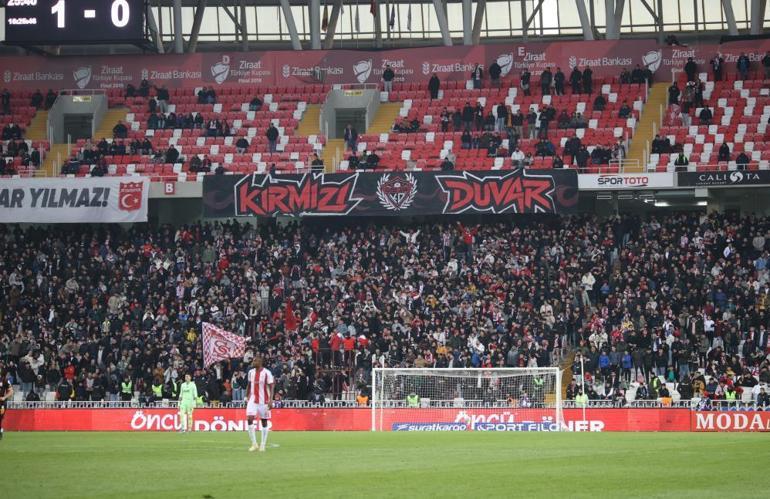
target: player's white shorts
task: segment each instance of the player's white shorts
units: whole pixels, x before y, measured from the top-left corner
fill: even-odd
[[[250,398],[247,403],[247,407],[246,412],[247,416],[254,416],[260,419],[270,419],[271,417],[270,410],[267,404],[258,404],[254,402],[253,398]]]

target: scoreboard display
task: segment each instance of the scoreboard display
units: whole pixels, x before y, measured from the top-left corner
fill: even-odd
[[[5,21],[6,43],[35,45],[46,44],[56,45],[88,43],[135,43],[144,40],[145,0],[7,0],[5,10]]]

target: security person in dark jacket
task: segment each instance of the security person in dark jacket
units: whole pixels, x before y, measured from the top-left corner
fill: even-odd
[[[701,111],[699,115],[701,125],[710,125],[713,118],[713,114],[711,110],[710,110],[708,106],[705,106]]]
[[[429,91],[431,99],[437,99],[439,91],[440,85],[440,81],[436,74],[433,74],[429,81],[428,86]]]
[[[390,65],[387,65],[383,73],[382,77],[383,83],[383,87],[385,92],[392,92],[392,84],[395,74]]]
[[[479,64],[476,64],[471,74],[471,81],[472,79],[474,89],[480,89],[482,86],[483,70]]]
[[[268,141],[269,147],[269,151],[271,154],[275,152],[277,148],[277,140],[279,136],[279,131],[275,126],[271,124],[268,128],[265,134]]]
[[[542,95],[550,95],[550,87],[553,80],[553,76],[549,68],[546,68],[542,73],[540,78],[541,90]]]
[[[585,145],[582,145],[575,156],[575,161],[577,165],[580,170],[584,170],[587,166],[590,155]]]
[[[559,67],[553,77],[555,94],[558,95],[564,95],[566,77]]]
[[[687,62],[684,67],[684,70],[687,76],[688,81],[696,81],[697,65],[691,56],[689,57]]]
[[[570,76],[570,82],[572,89],[572,94],[580,94],[582,91],[582,74],[578,67],[575,67],[572,72]]]
[[[502,71],[501,67],[496,60],[489,66],[489,72],[491,83],[493,87],[500,87],[500,78]]]
[[[592,93],[593,79],[593,73],[590,67],[586,67],[583,72],[582,77],[584,93],[590,94]]]
[[[520,85],[523,91],[525,96],[529,96],[531,93],[531,73],[525,69],[521,75],[520,80]]]
[[[679,104],[679,99],[681,92],[676,82],[673,82],[671,86],[668,89],[668,105]]]
[[[470,102],[466,102],[462,110],[462,120],[464,129],[470,129],[472,125],[474,120],[474,116],[475,112],[473,107],[471,107]]]

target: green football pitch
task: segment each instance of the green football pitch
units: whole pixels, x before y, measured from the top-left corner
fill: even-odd
[[[106,498],[149,497],[165,498],[390,497],[396,498],[447,497],[479,498],[492,497],[728,497],[767,498],[770,466],[770,434],[614,433],[327,433],[271,432],[267,453],[249,453],[246,433],[7,433],[0,443],[0,496],[7,498]]]

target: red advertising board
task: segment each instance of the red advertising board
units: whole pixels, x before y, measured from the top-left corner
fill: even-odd
[[[435,73],[443,80],[466,80],[475,64],[486,66],[497,59],[505,76],[519,75],[526,67],[536,78],[545,67],[560,67],[568,76],[572,67],[591,67],[596,77],[618,75],[623,67],[632,68],[638,64],[651,68],[657,81],[670,81],[672,69],[681,69],[691,56],[705,72],[708,68],[708,61],[718,52],[724,57],[729,71],[734,71],[738,55],[744,51],[756,66],[770,46],[770,39],[684,47],[659,46],[654,40],[618,40],[614,41],[578,41],[494,44],[489,45],[415,48],[377,51],[332,50],[206,53],[179,55],[62,57],[50,58],[30,55],[22,57],[0,57],[0,73],[3,79],[2,86],[12,89],[103,89],[124,89],[129,83],[137,87],[142,78],[172,88],[233,85],[247,85],[264,89],[271,86],[298,86],[318,83],[320,74],[326,83],[378,83],[387,64],[393,68],[397,82],[424,83]]]
[[[481,424],[488,423],[516,424],[507,431],[553,431],[552,418],[552,411],[545,412],[541,409],[434,409],[430,411],[407,409],[392,409],[383,411],[380,426],[384,429],[392,429],[399,423],[456,422],[467,423],[470,429],[474,429]],[[582,409],[564,409],[563,414],[565,429],[569,431],[688,431],[690,426],[689,410],[633,409],[587,409],[584,414]]]
[[[770,412],[695,412],[685,409],[587,409],[584,417],[581,409],[565,409],[564,414],[564,430],[571,431],[770,431]],[[178,428],[179,422],[176,411],[172,409],[26,409],[6,411],[4,426],[8,431],[173,431]],[[388,430],[407,425],[424,427],[433,423],[459,423],[454,429],[483,429],[487,427],[501,431],[553,431],[551,420],[538,410],[470,409],[446,409],[429,411],[409,409],[390,409],[382,412],[381,428]],[[367,431],[371,429],[371,411],[367,409],[277,409],[273,411],[274,430],[299,431]],[[196,410],[196,431],[245,431],[246,425],[244,409],[210,409]]]

